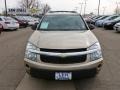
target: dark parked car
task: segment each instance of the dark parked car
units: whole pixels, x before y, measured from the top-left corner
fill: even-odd
[[[28,23],[25,19],[24,21],[23,19],[16,16],[15,17],[11,17],[13,18],[18,21],[18,22],[20,26],[21,27],[25,27],[25,29],[28,25]]]
[[[99,18],[93,21],[95,22],[92,24],[96,25],[96,22],[100,20],[102,20],[108,17],[109,16],[103,16]]]
[[[35,23],[35,24],[31,26],[32,30],[36,30],[37,27],[39,23]]]
[[[102,27],[104,22],[109,21],[115,19],[119,17],[118,15],[111,15],[101,20],[99,20],[94,24],[97,25],[95,26]]]
[[[0,35],[3,30],[3,27],[1,23],[0,26]]]
[[[116,23],[120,22],[120,17],[118,17],[118,18],[105,22],[103,26],[105,29],[113,29],[113,27]]]
[[[94,20],[96,20],[101,17],[103,16],[95,16],[93,17],[88,20],[85,21],[88,23],[89,23],[93,24]]]

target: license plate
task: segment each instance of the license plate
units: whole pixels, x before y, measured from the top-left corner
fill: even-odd
[[[55,75],[55,80],[72,80],[72,73],[70,72],[56,72]]]

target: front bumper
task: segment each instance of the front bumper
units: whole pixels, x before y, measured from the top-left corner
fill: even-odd
[[[27,27],[28,25],[28,23],[20,23],[20,25],[19,23],[20,27]]]
[[[93,74],[96,73],[96,69],[98,68],[102,68],[101,67],[103,63],[103,59],[101,59],[87,63],[83,64],[77,64],[65,65],[45,64],[35,62],[25,59],[25,64],[27,73],[31,74],[33,76],[40,78],[51,79],[55,79],[55,75],[56,71],[57,73],[61,72],[64,73],[69,72],[67,73],[72,73],[72,80],[81,78],[88,77],[91,75],[95,75]]]
[[[39,69],[31,68],[30,71],[30,75],[31,75],[35,77],[46,79],[50,79],[48,80],[52,79],[50,80],[56,80],[55,77],[55,73],[57,72],[58,73],[62,73],[60,72],[65,73],[67,72],[68,73],[72,73],[72,79],[70,80],[75,80],[86,77],[94,76],[96,72],[96,68],[84,70],[69,70],[65,71],[51,70],[47,70]]]
[[[106,29],[113,29],[113,27],[114,25],[109,24],[111,25],[105,24],[104,27]]]
[[[120,31],[120,26],[114,26],[113,29],[119,31]]]
[[[46,70],[56,70],[61,71],[76,70],[84,70],[96,68],[100,65],[101,65],[103,61],[102,57],[101,59],[95,61],[82,63],[72,64],[55,64],[41,63],[43,62],[39,63],[41,62],[36,62],[26,59],[25,60],[26,69],[29,73],[30,69],[31,68],[39,69]]]
[[[19,24],[15,24],[17,25],[7,25],[3,28],[6,29],[11,29],[9,30],[18,29],[19,28]]]

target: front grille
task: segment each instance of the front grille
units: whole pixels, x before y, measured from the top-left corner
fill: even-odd
[[[87,55],[72,56],[66,57],[52,56],[44,55],[40,55],[41,61],[46,63],[59,64],[69,64],[80,63],[85,62],[85,61],[87,57]],[[50,52],[61,53],[65,53],[78,52],[86,51],[87,49],[86,48],[78,49],[45,49],[41,48],[40,50],[46,52]]]

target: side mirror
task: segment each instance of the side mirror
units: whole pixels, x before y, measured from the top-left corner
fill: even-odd
[[[92,24],[88,24],[88,25],[90,29],[91,30],[95,29],[95,26]]]
[[[31,28],[32,30],[36,30],[36,29],[38,25],[38,23],[35,23]]]

